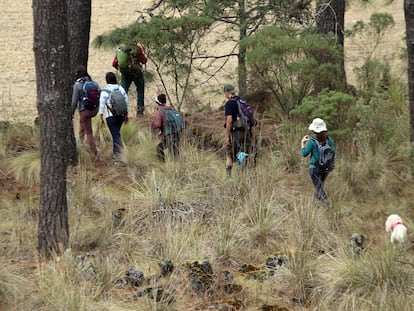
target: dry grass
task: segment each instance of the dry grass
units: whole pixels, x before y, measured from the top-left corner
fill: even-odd
[[[377,156],[368,152],[351,166],[347,165],[348,158],[341,158],[326,185],[334,207],[329,210],[314,205],[308,173],[301,163],[287,162],[281,155],[298,143],[294,137],[286,136],[285,142],[271,147],[260,159],[255,169],[243,171],[235,169],[231,178],[226,177],[223,158],[217,154],[201,150],[188,139],[183,139],[180,158],[177,162],[168,157],[165,164],[157,162],[154,152],[157,141],[152,134],[138,123],[132,123],[123,129],[126,148],[125,157],[126,167],[114,167],[110,158],[111,143],[98,146],[105,161],[98,165],[84,160],[76,170],[68,171],[68,189],[71,241],[71,250],[57,262],[51,262],[41,268],[35,265],[34,273],[20,275],[16,272],[32,267],[36,259],[36,240],[37,194],[32,189],[34,180],[25,168],[33,161],[26,156],[32,151],[26,151],[2,168],[8,171],[23,172],[11,176],[15,183],[24,185],[28,191],[22,192],[19,199],[1,194],[1,218],[2,254],[17,261],[4,262],[0,278],[0,291],[9,310],[25,310],[29,304],[37,310],[103,310],[128,310],[132,307],[138,310],[194,310],[195,306],[244,305],[244,310],[254,310],[266,304],[284,306],[290,309],[329,309],[337,303],[342,311],[353,307],[362,310],[382,305],[390,311],[398,298],[412,303],[410,267],[410,247],[401,252],[392,249],[383,230],[383,220],[389,212],[396,209],[410,220],[408,199],[383,190],[393,188],[396,181],[393,171],[406,162],[393,162],[394,168],[385,170],[378,167],[392,160],[386,151]],[[208,259],[212,264],[214,274],[209,293],[197,294],[188,276],[188,262]],[[113,282],[131,268],[142,270],[148,283],[138,287],[118,288]],[[353,232],[359,232],[367,236],[368,248],[363,255],[356,257],[349,252],[348,239]],[[156,302],[148,296],[136,297],[136,291],[156,286],[171,294],[176,301],[172,304],[167,303],[168,299]],[[273,254],[287,255],[288,262],[271,274],[265,267],[266,259]],[[234,275],[233,284],[241,285],[242,292],[229,294],[223,290],[222,272],[226,270]],[[152,277],[159,274],[158,263],[164,259],[172,260],[177,272],[169,277],[159,279]],[[372,156],[380,164],[361,166]],[[240,269],[246,264],[256,268],[246,273]],[[27,283],[33,289],[30,295],[23,291]],[[7,150],[2,157],[6,159],[11,155]],[[369,180],[373,193],[369,193]]]

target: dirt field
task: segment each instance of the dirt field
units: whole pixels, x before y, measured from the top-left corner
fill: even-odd
[[[0,63],[3,73],[0,77],[0,120],[8,119],[9,120],[32,121],[37,114],[36,107],[36,91],[33,46],[33,28],[32,1],[28,0],[17,1],[9,0],[2,0],[3,14],[0,20],[0,49],[3,53]],[[399,74],[404,73],[404,66],[398,59],[401,47],[405,44],[402,40],[405,29],[403,7],[403,0],[397,0],[390,6],[382,7],[383,0],[374,0],[374,6],[367,8],[362,8],[355,5],[346,12],[346,26],[350,27],[354,22],[360,19],[367,20],[372,12],[390,12],[396,21],[396,25],[392,32],[388,43],[379,49],[383,56],[390,60],[394,73]],[[134,11],[148,6],[151,1],[124,0],[122,9],[117,7],[113,1],[93,0],[91,35],[91,39],[103,32],[118,26],[129,24],[137,19],[138,14]],[[91,47],[89,59],[89,72],[101,85],[105,84],[103,79],[105,72],[111,70],[111,62],[113,55],[113,51],[96,50]],[[361,51],[353,44],[347,40],[345,44],[346,52],[346,68],[349,81],[354,82],[352,68],[360,63],[362,58]],[[156,95],[156,89],[151,85],[146,86],[146,104]],[[209,98],[212,103],[223,99]]]

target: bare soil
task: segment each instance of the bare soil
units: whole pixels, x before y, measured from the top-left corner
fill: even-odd
[[[33,28],[32,1],[28,0],[15,1],[11,0],[2,0],[2,16],[0,20],[0,49],[3,53],[0,62],[3,73],[0,77],[0,120],[15,120],[27,122],[32,122],[37,115],[36,104],[36,88],[33,46]],[[373,5],[367,8],[354,4],[346,12],[346,24],[348,28],[359,19],[368,20],[372,12],[390,12],[394,17],[396,25],[389,35],[386,42],[379,47],[379,54],[391,62],[393,72],[405,80],[405,65],[399,59],[400,50],[404,46],[403,37],[405,33],[405,27],[403,7],[403,0],[397,0],[391,5],[384,7],[385,0],[375,0]],[[115,1],[92,0],[92,9],[91,40],[103,32],[134,22],[140,14],[135,11],[149,6],[150,0],[139,1],[131,0],[124,0],[121,8]],[[112,70],[111,63],[113,56],[113,50],[97,50],[91,47],[89,59],[89,73],[103,86],[105,72]],[[348,78],[351,83],[355,82],[353,71],[354,67],[361,64],[364,56],[359,47],[346,39],[345,45],[346,59],[346,69]],[[147,83],[146,90],[146,105],[150,104],[157,92],[156,86]],[[223,99],[214,95],[204,95],[203,102],[222,104]]]

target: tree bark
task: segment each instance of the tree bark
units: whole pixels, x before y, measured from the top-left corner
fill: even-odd
[[[70,53],[70,71],[73,78],[76,71],[76,69],[80,66],[87,68],[88,62],[89,43],[90,37],[91,13],[91,0],[85,0],[81,1],[77,0],[66,0],[68,16],[68,37]],[[68,141],[68,156],[69,164],[74,166],[78,164],[78,156],[76,146],[76,141],[73,127],[73,123],[69,131],[70,135]]]
[[[239,47],[238,60],[238,81],[239,95],[245,96],[247,92],[247,79],[246,56],[246,48],[242,47]],[[239,42],[247,37],[247,20],[246,11],[245,0],[239,0],[239,22],[240,26],[239,31]]]
[[[345,90],[347,85],[344,61],[344,33],[345,11],[345,0],[318,0],[316,25],[317,33],[324,35],[331,33],[334,34],[337,39],[337,47],[341,54],[341,58],[338,69],[333,74],[336,78],[335,80],[330,77],[326,79],[321,78],[315,86],[315,92],[320,92],[323,88],[327,88],[337,90]],[[319,63],[330,63],[334,64],[338,61],[333,60],[332,56],[325,53],[321,53],[318,58]]]
[[[70,52],[70,67],[71,73],[75,73],[77,66],[83,66],[87,69],[90,36],[91,16],[91,0],[67,0],[68,20],[68,36]]]
[[[34,47],[37,89],[37,108],[39,113],[40,133],[41,165],[41,174],[40,179],[41,183],[38,234],[38,250],[41,258],[50,258],[61,253],[67,246],[69,238],[66,183],[67,155],[67,145],[70,128],[72,122],[70,108],[70,95],[71,80],[69,60],[69,48],[67,36],[67,13],[65,0],[33,0],[34,34]]]
[[[408,60],[408,76],[409,98],[410,124],[410,133],[411,155],[411,174],[414,174],[414,0],[404,0],[404,9],[406,28],[406,37]]]

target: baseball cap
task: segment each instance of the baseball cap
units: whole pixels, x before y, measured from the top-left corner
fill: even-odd
[[[235,94],[235,89],[233,85],[229,84],[225,84],[223,90],[225,91],[223,92],[228,92],[234,94]]]

